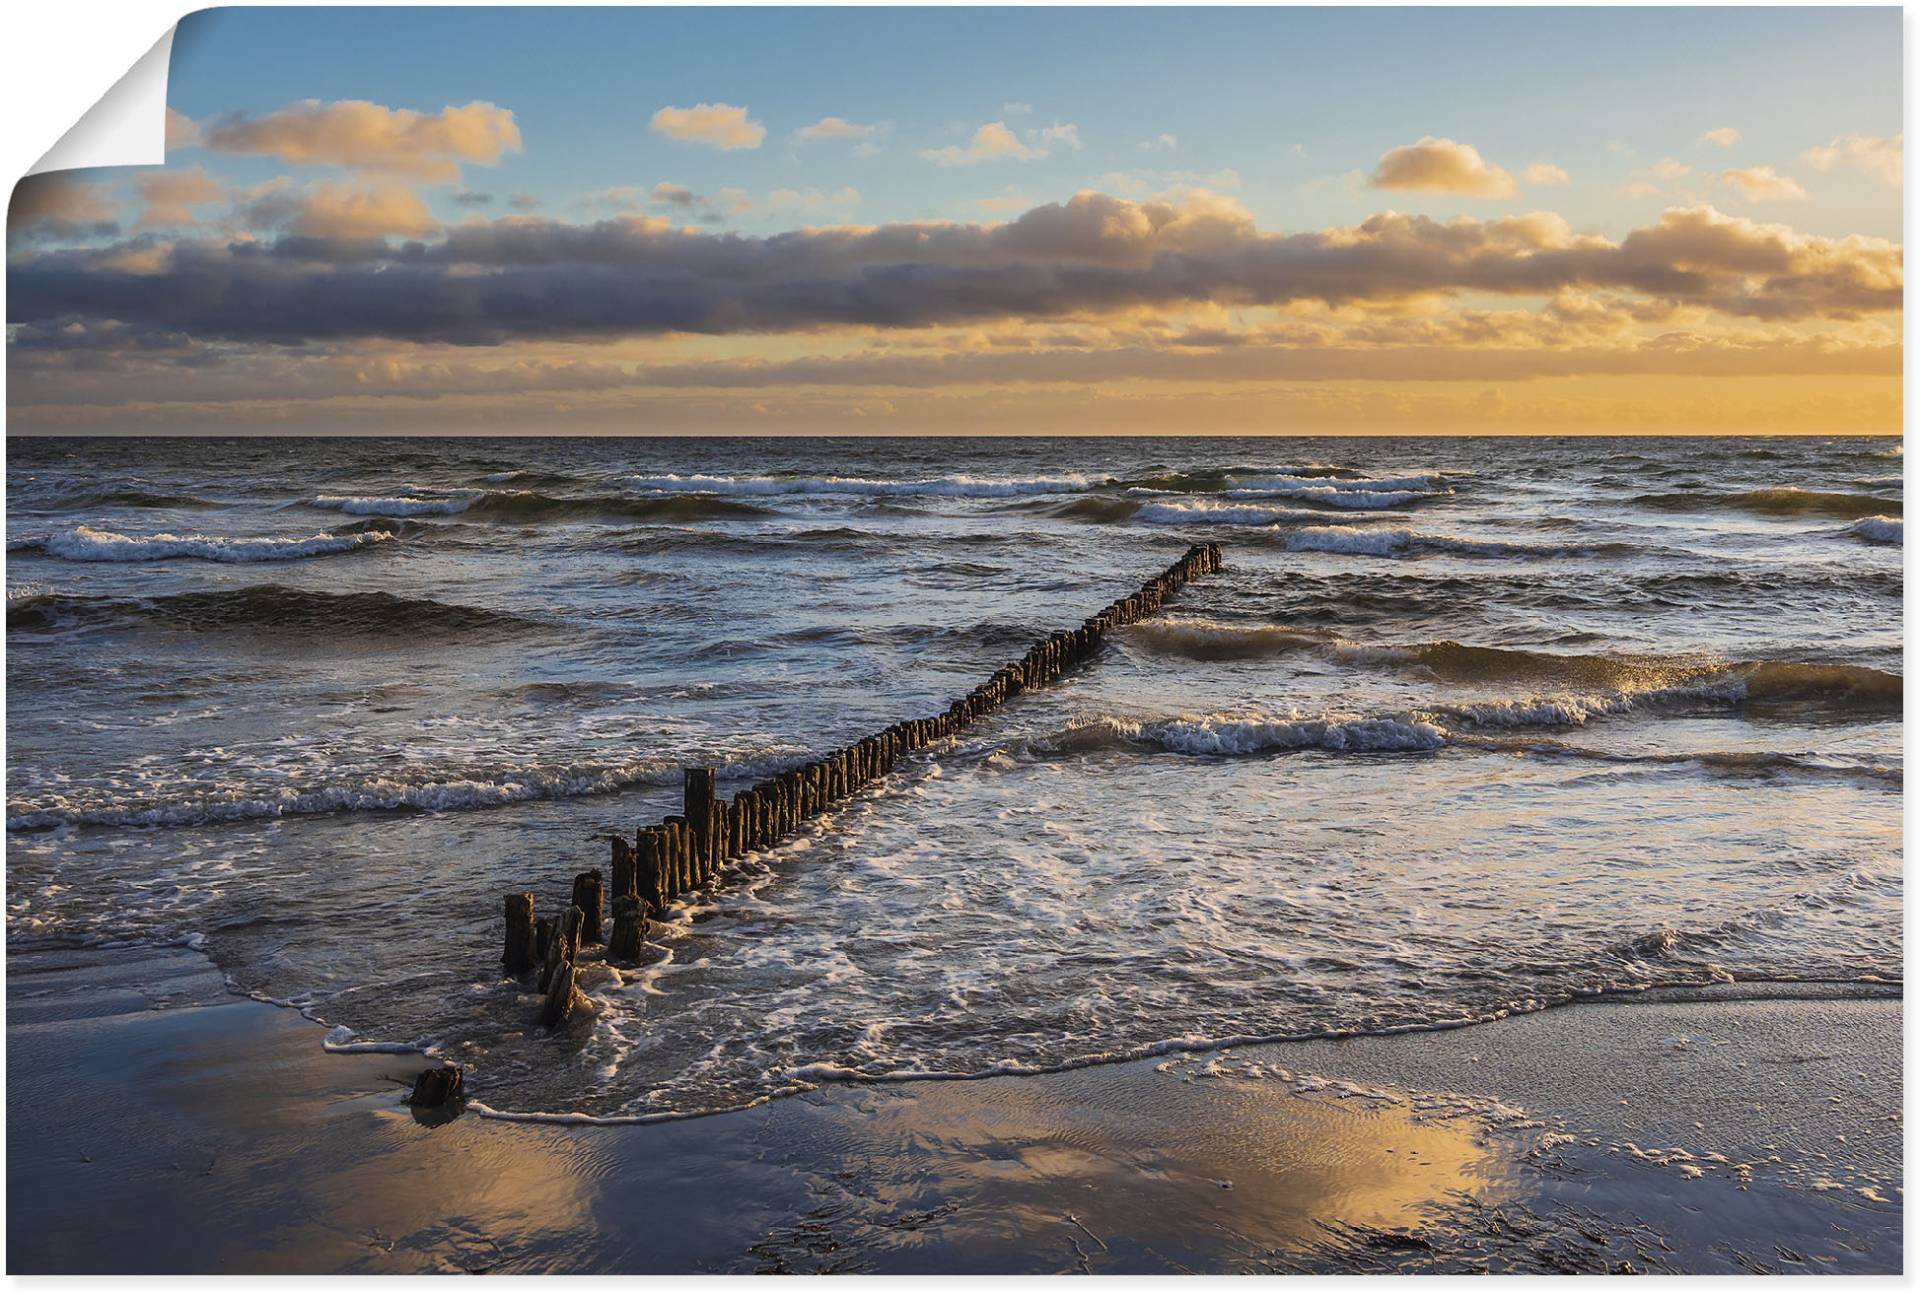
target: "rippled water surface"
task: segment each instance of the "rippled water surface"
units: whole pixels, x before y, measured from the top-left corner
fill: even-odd
[[[12,440],[8,468],[8,943],[201,942],[239,989],[305,1007],[347,1045],[426,1039],[465,1063],[493,1108],[643,1116],[741,1104],[841,1075],[1019,1071],[1214,1040],[1433,1025],[1635,985],[1733,979],[1900,978],[1902,458],[1888,440],[1470,440]],[[1221,542],[1228,563],[1048,692],[1028,694],[839,809],[819,833],[761,858],[656,931],[657,959],[641,973],[589,972],[595,1012],[560,1039],[530,1029],[531,1002],[497,976],[500,893],[530,887],[550,912],[585,865],[604,865],[604,835],[675,812],[681,764],[716,763],[726,791],[956,697],[1046,632],[1077,622],[1202,540]]]

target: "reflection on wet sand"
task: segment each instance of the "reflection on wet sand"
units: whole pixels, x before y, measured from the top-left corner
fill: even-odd
[[[419,1055],[324,1053],[318,1028],[294,1012],[231,997],[203,958],[187,950],[18,953],[9,959],[9,1267],[13,1272],[846,1271],[922,1272],[1392,1270],[1900,1269],[1899,1208],[1793,1187],[1771,1169],[1748,1181],[1609,1154],[1603,1140],[1545,1133],[1529,1111],[1442,1091],[1524,1081],[1581,1118],[1614,1118],[1594,1079],[1547,1058],[1558,1047],[1643,1067],[1679,1019],[1701,1043],[1682,1052],[1700,1090],[1725,1090],[1728,1112],[1762,1096],[1804,1108],[1813,1084],[1840,1096],[1816,1142],[1844,1124],[1858,1165],[1892,1164],[1883,1197],[1898,1200],[1897,1124],[1885,1120],[1886,1067],[1898,1072],[1898,999],[1749,1003],[1765,1009],[1727,1017],[1728,1004],[1573,1009],[1481,1029],[1167,1057],[1038,1076],[828,1087],[735,1113],[645,1126],[526,1124],[476,1116],[417,1119],[399,1100]],[[1746,1042],[1758,1056],[1823,1046],[1842,1031],[1873,1053],[1876,1078],[1810,1062],[1761,1076],[1719,1034],[1747,1030],[1771,1020]],[[1761,1115],[1726,1134],[1771,1137]],[[1294,1072],[1308,1064],[1382,1085]],[[1631,1116],[1664,1115],[1640,1094]]]

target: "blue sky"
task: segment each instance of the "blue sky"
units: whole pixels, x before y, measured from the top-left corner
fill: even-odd
[[[1671,195],[1622,196],[1637,172],[1669,156],[1704,170],[1767,164],[1788,171],[1799,154],[1843,134],[1894,135],[1901,129],[1899,9],[744,9],[326,9],[213,9],[187,19],[175,46],[171,102],[190,116],[266,112],[299,98],[358,99],[428,111],[481,98],[514,111],[526,151],[466,177],[471,188],[533,193],[555,212],[605,188],[675,182],[699,191],[857,188],[859,221],[981,217],[977,201],[1008,193],[1054,201],[1123,173],[1161,190],[1169,173],[1238,174],[1237,196],[1266,224],[1294,229],[1351,220],[1382,207],[1382,196],[1350,180],[1391,148],[1429,134],[1464,141],[1510,172],[1545,159],[1570,173],[1566,187],[1500,202],[1396,193],[1391,204],[1441,215],[1551,205],[1582,227],[1617,235],[1658,211]],[[1899,236],[1900,203],[1862,175],[1823,176],[1819,201],[1793,213],[1808,232]],[[918,156],[998,119],[1019,130],[1073,123],[1083,147],[1054,149],[1044,160],[941,168]],[[744,106],[769,132],[761,148],[723,152],[659,138],[647,126],[658,107],[718,101]],[[868,157],[842,142],[792,143],[792,131],[828,115],[889,126]],[[1743,138],[1729,149],[1698,143],[1702,131],[1732,125]],[[1727,211],[1755,206],[1722,189],[1710,194]],[[1140,148],[1165,133],[1174,147]],[[766,212],[741,227],[780,222]]]
[[[250,8],[194,14],[175,38],[165,166],[47,177],[18,188],[9,218],[9,408],[17,427],[444,430],[887,431],[1061,430],[1726,432],[1896,430],[1903,412],[1903,28],[1898,8],[749,9]]]

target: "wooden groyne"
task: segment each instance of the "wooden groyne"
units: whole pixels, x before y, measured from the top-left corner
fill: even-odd
[[[1075,627],[1054,632],[937,714],[903,720],[854,743],[744,789],[728,801],[717,795],[715,768],[685,767],[683,811],[637,829],[633,837],[611,834],[610,887],[597,867],[574,876],[568,901],[554,920],[536,917],[533,893],[518,892],[505,895],[504,967],[543,995],[539,1021],[550,1028],[564,1021],[580,1001],[574,978],[581,948],[604,944],[607,961],[632,964],[642,959],[650,916],[660,915],[678,897],[710,885],[735,860],[776,846],[798,834],[810,821],[890,772],[902,758],[953,736],[1022,692],[1044,686],[1096,652],[1106,633],[1155,613],[1189,580],[1221,569],[1221,550],[1215,543],[1194,546],[1163,572]],[[611,927],[602,923],[610,899]]]

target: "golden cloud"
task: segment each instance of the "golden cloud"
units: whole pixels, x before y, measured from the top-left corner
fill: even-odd
[[[429,114],[390,108],[362,100],[327,102],[306,99],[259,118],[227,117],[202,127],[203,145],[218,151],[272,156],[295,165],[328,165],[402,173],[437,182],[455,179],[460,163],[497,164],[504,153],[521,150],[521,138],[512,112],[481,100]]]
[[[1858,169],[1895,188],[1901,187],[1904,175],[1903,133],[1884,139],[1851,134],[1838,137],[1829,145],[1809,149],[1802,155],[1804,160],[1818,170],[1826,172],[1844,164]]]
[[[165,115],[164,138],[164,150],[169,153],[179,149],[195,146],[201,142],[200,128],[195,121],[171,107],[167,107]]]
[[[73,180],[57,174],[41,174],[22,178],[14,187],[8,208],[8,237],[11,242],[39,239],[66,240],[108,236],[118,232],[116,208],[106,184]]]
[[[861,140],[873,138],[879,131],[879,126],[871,124],[857,124],[837,116],[827,116],[810,125],[799,128],[794,132],[797,137],[804,140]]]
[[[921,156],[943,166],[968,165],[997,160],[1037,161],[1047,157],[1055,143],[1077,148],[1081,147],[1076,124],[1060,123],[1018,134],[1003,122],[993,121],[978,128],[967,145],[922,150]]]
[[[1512,176],[1497,166],[1490,165],[1474,147],[1450,139],[1427,136],[1413,144],[1393,148],[1381,157],[1368,182],[1379,189],[1432,192],[1491,198],[1513,197],[1517,190]]]
[[[1749,168],[1724,170],[1719,175],[1720,180],[1737,188],[1751,201],[1758,202],[1789,200],[1804,200],[1807,196],[1805,189],[1793,178],[1776,173],[1773,167],[1764,165]]]
[[[226,196],[225,190],[209,176],[202,166],[188,170],[147,172],[136,177],[135,187],[144,205],[135,229],[190,226],[197,222],[195,208],[223,200]]]
[[[763,125],[749,119],[747,109],[723,103],[702,103],[688,108],[669,106],[659,109],[652,117],[650,127],[653,132],[678,141],[697,143],[725,151],[758,148],[767,133]]]

